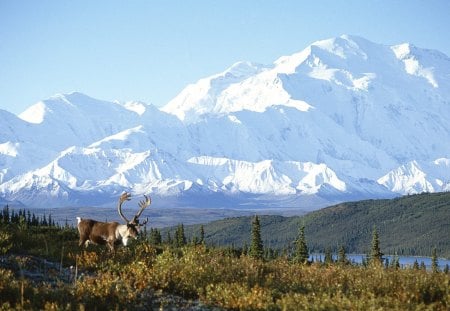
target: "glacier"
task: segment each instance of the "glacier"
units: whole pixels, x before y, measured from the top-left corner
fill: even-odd
[[[123,191],[154,196],[156,205],[251,208],[277,207],[311,209],[346,200],[390,197],[407,194],[450,190],[450,58],[439,51],[419,48],[407,42],[391,46],[375,43],[357,36],[345,35],[315,42],[297,53],[281,57],[268,65],[242,61],[219,73],[190,84],[162,108],[140,102],[111,102],[95,99],[81,93],[58,94],[34,104],[18,116],[0,109],[0,201],[34,207],[97,206],[112,204]]]

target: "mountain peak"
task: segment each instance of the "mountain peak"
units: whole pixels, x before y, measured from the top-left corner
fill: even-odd
[[[30,123],[39,124],[43,122],[47,113],[48,113],[48,109],[44,102],[41,101],[35,104],[36,105],[31,106],[21,113],[19,114],[19,118]]]
[[[63,94],[63,93],[56,94],[53,96],[49,98],[51,99],[59,99],[64,100],[70,102],[74,102],[95,101],[96,99],[83,93],[75,91],[71,92]]]
[[[174,115],[184,122],[195,122],[199,120],[202,115],[217,112],[221,113],[225,111],[231,111],[228,109],[221,109],[217,102],[223,91],[226,91],[231,85],[237,85],[241,82],[264,71],[268,67],[255,63],[242,61],[236,63],[221,73],[205,78],[201,79],[194,84],[187,86],[184,90],[160,110]]]
[[[98,100],[80,93],[58,94],[31,107],[20,116],[29,123],[0,112],[2,135],[0,145],[0,194],[7,200],[20,200],[27,204],[35,204],[36,199],[55,194],[55,204],[84,204],[83,200],[96,198],[97,202],[108,199],[123,191],[189,198],[192,207],[204,200],[205,195],[221,200],[261,205],[261,198],[269,200],[275,196],[294,196],[277,202],[300,202],[299,198],[315,196],[313,201],[332,202],[343,200],[391,196],[395,193],[450,190],[450,145],[441,142],[450,141],[450,60],[442,54],[407,44],[391,46],[374,43],[357,36],[343,36],[315,42],[301,51],[278,59],[271,65],[266,66],[249,62],[239,62],[216,74],[202,79],[188,86],[162,109],[139,102],[120,103]]]
[[[30,123],[39,124],[43,122],[51,115],[59,114],[61,112],[73,112],[74,109],[78,109],[78,106],[87,104],[92,103],[92,107],[99,101],[82,93],[78,92],[72,92],[65,94],[59,93],[52,96],[45,100],[39,102],[31,106],[21,113],[19,116],[21,119]]]
[[[378,64],[367,64],[369,51],[379,49],[384,51],[385,47],[371,42],[358,36],[343,35],[343,36],[315,42],[300,52],[287,56],[280,57],[271,65],[266,66],[247,62],[238,62],[223,72],[200,80],[184,89],[181,93],[167,104],[162,110],[175,115],[186,123],[196,122],[201,119],[203,115],[212,114],[216,115],[247,110],[261,112],[273,106],[285,106],[294,107],[301,111],[307,111],[315,105],[309,101],[300,90],[303,86],[294,86],[295,81],[303,80],[307,81],[326,80],[340,87],[344,86],[350,89],[361,90],[367,89],[370,81],[376,76],[373,72]],[[291,92],[291,87],[295,87],[295,92]]]
[[[123,106],[127,109],[136,113],[141,116],[142,115],[147,111],[148,106],[146,103],[138,101],[129,101],[123,104]]]
[[[241,78],[245,78],[251,75],[257,74],[258,73],[262,70],[267,69],[267,67],[261,64],[245,61],[241,61],[235,63],[229,68],[222,73],[223,76],[229,75],[233,75],[235,77]]]

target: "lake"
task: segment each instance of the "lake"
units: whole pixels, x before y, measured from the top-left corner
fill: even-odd
[[[413,256],[398,256],[400,265],[403,268],[412,267],[416,259],[420,266],[422,261],[429,270],[431,267],[431,257]],[[347,258],[354,263],[361,264],[366,256],[365,254],[346,254]],[[442,258],[438,258],[438,265],[441,270],[445,268],[446,264],[450,266],[450,259]],[[310,259],[315,261],[319,260],[323,261],[325,256],[324,254],[315,254],[310,254]],[[384,255],[383,258],[385,259],[387,258],[391,263],[394,259],[394,255]],[[333,253],[333,259],[337,261],[337,255]]]

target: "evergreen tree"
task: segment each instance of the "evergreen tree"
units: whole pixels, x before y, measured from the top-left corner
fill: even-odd
[[[142,234],[138,235],[143,238],[143,239],[148,237],[148,235],[147,226],[144,225]]]
[[[37,227],[39,224],[38,216],[37,218],[36,216],[33,212],[32,217],[32,225]]]
[[[200,230],[200,238],[199,242],[200,244],[204,244],[205,243],[204,236],[205,234],[203,225],[201,225]]]
[[[301,264],[307,263],[309,257],[309,253],[307,245],[304,230],[305,232],[305,227],[301,226],[299,230],[298,237],[296,241],[295,242],[294,261],[298,263],[303,263]]]
[[[19,230],[23,231],[27,230],[27,224],[26,219],[22,214],[19,216],[19,220],[18,225]]]
[[[419,264],[417,260],[416,258],[413,264],[413,269],[415,270],[419,270]]]
[[[191,244],[195,246],[198,245],[199,245],[199,240],[197,236],[194,236],[191,240]]]
[[[181,224],[179,225],[178,226],[175,235],[175,245],[178,247],[185,246],[186,244],[186,239],[184,231],[184,226],[185,225]]]
[[[31,218],[31,213],[29,209],[27,212],[27,225],[30,226],[32,225]]]
[[[268,247],[264,249],[264,255],[265,259],[270,260],[276,259],[277,257],[277,253],[273,248],[269,247]]]
[[[13,210],[12,209],[10,219],[10,223],[17,224],[19,221],[19,217],[15,211]]]
[[[376,227],[374,227],[372,235],[371,249],[370,256],[370,262],[373,264],[382,264],[383,260],[383,254],[380,249],[380,245],[378,233]]]
[[[424,262],[425,261],[421,261],[420,266],[420,270],[424,270],[425,271],[426,270],[426,266]]]
[[[396,270],[400,268],[399,258],[397,254],[397,252],[395,252],[394,256],[391,263],[390,268],[396,269]]]
[[[439,272],[438,262],[437,251],[436,247],[434,247],[432,253],[431,266],[432,272],[437,273],[435,272]]]
[[[166,243],[170,245],[173,244],[173,241],[169,230],[168,232],[167,230]]]
[[[389,258],[385,258],[385,262],[384,260],[385,264],[385,267],[386,269],[390,267],[391,263],[389,262]]]
[[[242,249],[242,253],[243,255],[247,255],[249,254],[249,250],[247,242],[245,242]]]
[[[328,265],[333,263],[332,252],[330,247],[329,247],[325,250],[324,263]]]
[[[7,205],[3,208],[2,215],[2,219],[4,223],[10,223],[10,213],[9,206]]]
[[[159,230],[155,228],[156,229],[151,228],[150,230],[149,243],[153,245],[161,245],[162,241],[162,239],[161,234]]]
[[[341,245],[338,252],[338,262],[341,264],[348,264],[348,259],[347,259],[345,247],[342,245]]]
[[[260,225],[259,218],[256,214],[252,222],[251,239],[251,243],[249,253],[250,256],[256,259],[262,259],[264,254],[263,243],[261,237],[261,230]]]
[[[46,217],[46,215],[44,214],[41,222],[41,226],[47,226],[48,224]]]

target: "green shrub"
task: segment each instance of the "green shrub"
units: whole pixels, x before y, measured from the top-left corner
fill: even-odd
[[[431,273],[423,270],[405,269],[386,269],[382,266],[360,266],[333,264],[323,265],[319,263],[308,264],[296,263],[282,257],[272,260],[259,260],[246,255],[241,255],[218,248],[209,248],[204,245],[176,247],[166,245],[154,247],[143,240],[135,241],[128,247],[119,247],[113,254],[104,247],[91,247],[83,249],[76,248],[76,237],[70,233],[46,228],[35,233],[43,235],[50,242],[60,243],[56,246],[41,244],[32,245],[33,252],[47,258],[56,257],[63,260],[64,265],[75,264],[78,271],[76,282],[58,281],[51,283],[30,281],[20,274],[30,266],[27,256],[9,256],[15,263],[10,263],[10,268],[0,268],[0,309],[53,310],[108,309],[153,309],[154,291],[180,295],[186,299],[198,299],[205,304],[229,309],[244,310],[332,310],[415,309],[448,310],[450,303],[450,275],[443,272]],[[22,245],[31,245],[33,240],[29,233],[20,231],[23,238]],[[12,232],[4,241],[15,243],[16,232]],[[12,250],[18,245],[13,245]]]
[[[0,230],[0,255],[4,255],[8,253],[11,249],[13,247],[12,236],[11,234],[5,231]]]

